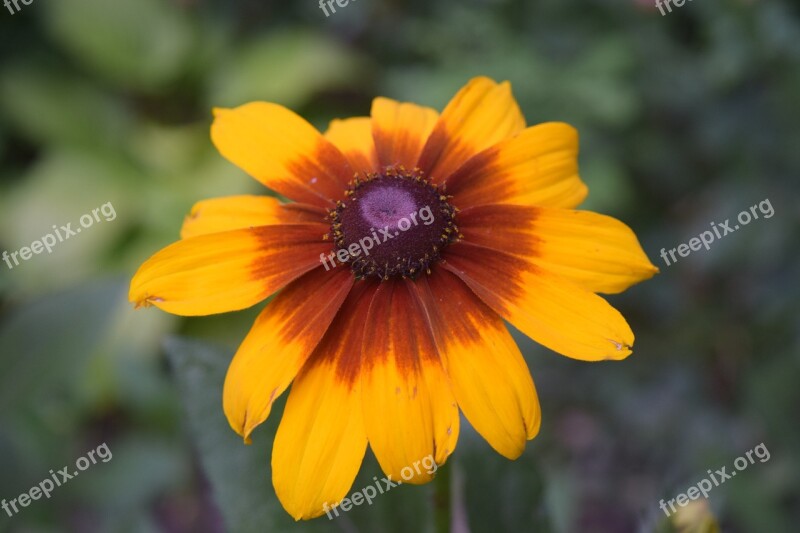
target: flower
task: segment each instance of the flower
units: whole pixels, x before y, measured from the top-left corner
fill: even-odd
[[[503,319],[546,347],[567,356],[588,361],[621,359],[630,354],[635,337],[622,315],[595,293],[617,293],[656,273],[629,227],[610,217],[574,209],[588,193],[577,172],[577,130],[560,122],[527,127],[509,86],[480,76],[463,87],[440,114],[432,109],[379,97],[374,100],[370,116],[333,121],[324,136],[292,111],[273,103],[253,102],[234,109],[216,109],[210,136],[222,155],[269,188],[294,201],[286,204],[267,196],[239,196],[200,201],[184,222],[180,241],[161,250],[143,264],[132,280],[129,299],[137,305],[153,305],[177,315],[205,315],[248,308],[280,290],[264,309],[233,358],[224,387],[224,410],[232,428],[249,442],[252,431],[268,417],[274,400],[292,385],[272,450],[273,485],[283,506],[296,520],[320,516],[325,505],[342,500],[353,483],[369,444],[384,472],[395,480],[422,484],[432,479],[429,471],[409,468],[430,455],[441,465],[455,449],[459,433],[459,411],[499,454],[516,459],[540,427],[540,408],[530,372]]]

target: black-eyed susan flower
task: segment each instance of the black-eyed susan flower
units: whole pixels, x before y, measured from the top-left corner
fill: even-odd
[[[439,114],[433,109],[383,98],[374,99],[370,116],[333,121],[325,135],[282,106],[262,101],[216,111],[210,136],[224,157],[294,204],[263,196],[241,196],[199,201],[185,221],[180,239],[144,263],[131,282],[130,301],[181,315],[206,315],[248,308],[280,290],[260,315],[231,362],[224,389],[224,410],[233,429],[249,441],[252,431],[268,417],[274,400],[293,384],[272,450],[273,485],[283,506],[297,519],[314,517],[347,495],[369,444],[385,473],[395,480],[421,484],[432,479],[427,470],[406,468],[431,455],[439,465],[454,451],[459,433],[459,410],[497,452],[514,460],[540,429],[540,409],[534,385],[524,359],[504,324],[503,318],[540,344],[564,355],[587,361],[622,359],[631,353],[634,335],[623,317],[596,293],[617,293],[657,272],[627,225],[606,216],[574,209],[588,194],[577,170],[578,135],[573,127],[559,122],[527,127],[508,85],[482,77],[471,80]]]

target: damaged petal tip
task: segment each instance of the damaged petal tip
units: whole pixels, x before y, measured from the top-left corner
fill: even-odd
[[[132,303],[134,304],[134,309],[138,309],[143,307],[146,308],[152,307],[154,303],[159,303],[164,301],[164,298],[148,296],[141,299],[132,299]]]
[[[245,446],[252,444],[252,434],[255,429],[258,425],[258,422],[254,423],[249,417],[249,413],[246,413],[245,418],[240,427],[233,429],[243,438]]]
[[[241,436],[245,445],[251,445],[253,441],[251,435],[254,428],[248,428],[246,423],[240,427],[236,427],[232,426],[232,427],[237,434]]]
[[[632,346],[626,343],[617,341],[612,339],[606,339],[614,345],[617,351],[624,350],[628,350],[632,349]]]
[[[620,342],[612,339],[606,339],[613,344],[616,352],[617,353],[609,354],[606,359],[611,360],[618,360],[623,359],[632,354],[632,345],[628,344],[624,342]]]

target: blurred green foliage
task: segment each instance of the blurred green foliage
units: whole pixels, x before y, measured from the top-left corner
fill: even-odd
[[[402,487],[340,518],[295,525],[273,496],[268,459],[283,403],[246,448],[228,427],[221,410],[221,383],[230,357],[258,310],[184,321],[153,309],[134,312],[126,301],[127,281],[144,258],[176,239],[183,217],[197,199],[262,190],[215,152],[208,136],[212,108],[261,99],[288,105],[324,129],[331,118],[368,114],[371,97],[383,95],[441,107],[468,78],[481,74],[510,80],[529,123],[566,120],[581,131],[581,169],[591,193],[584,207],[616,216],[631,225],[663,274],[612,299],[638,334],[635,354],[624,363],[589,364],[566,360],[517,335],[537,384],[544,417],[541,433],[516,463],[500,458],[466,425],[447,468],[453,480],[454,522],[475,531],[715,531],[793,531],[800,518],[800,320],[798,175],[800,171],[800,9],[795,2],[692,1],[662,17],[650,2],[483,0],[360,0],[326,18],[315,2],[156,0],[37,2],[15,14],[0,12],[0,249],[13,251],[110,200],[118,215],[10,271],[0,262],[0,498],[11,499],[104,441],[115,455],[11,519],[0,511],[0,531],[429,531],[432,509],[432,487]],[[712,491],[708,510],[668,523],[657,506],[761,442],[771,451],[771,459]],[[774,218],[760,220],[669,267],[657,255],[766,198],[775,206]],[[367,486],[380,469],[369,456],[353,488]]]

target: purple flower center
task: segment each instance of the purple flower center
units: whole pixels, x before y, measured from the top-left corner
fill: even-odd
[[[389,167],[379,174],[368,174],[366,179],[357,179],[346,193],[347,197],[331,212],[332,224],[331,228],[336,250],[337,261],[349,264],[358,279],[373,277],[385,280],[394,277],[416,278],[421,272],[429,272],[432,264],[439,260],[442,250],[460,237],[455,222],[455,210],[439,187],[427,181],[419,170],[407,171],[402,168]]]

